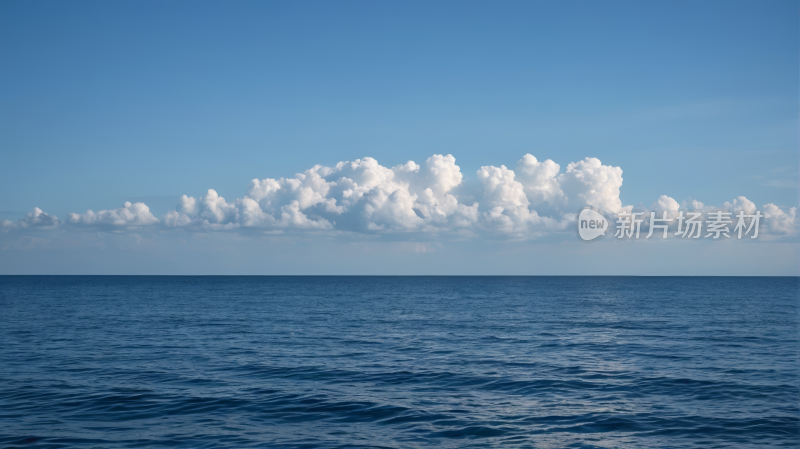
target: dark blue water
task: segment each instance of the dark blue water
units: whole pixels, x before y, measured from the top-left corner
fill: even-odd
[[[430,447],[797,447],[800,440],[800,400],[798,328],[798,278],[475,277],[4,277],[0,277],[0,447]]]

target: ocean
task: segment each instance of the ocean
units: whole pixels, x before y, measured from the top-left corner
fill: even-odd
[[[690,277],[360,277],[0,276],[0,447],[55,448],[201,447],[206,448],[394,448],[533,447],[538,448],[677,447],[800,447],[800,347],[798,343],[798,278]]]

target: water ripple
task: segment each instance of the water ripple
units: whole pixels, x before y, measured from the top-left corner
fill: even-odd
[[[0,446],[9,448],[124,447],[269,447],[273,448],[527,447],[799,447],[800,435],[797,278],[585,278],[353,277],[22,277],[0,276],[0,361]]]

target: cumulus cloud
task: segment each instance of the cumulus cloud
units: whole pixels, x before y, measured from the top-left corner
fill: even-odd
[[[299,201],[294,199],[274,210],[272,214],[266,212],[262,209],[257,201],[249,197],[237,199],[229,203],[214,190],[210,188],[206,194],[198,198],[189,197],[185,195],[181,197],[175,210],[168,212],[164,217],[163,223],[168,227],[175,228],[194,228],[202,230],[230,230],[240,228],[294,228],[305,229],[309,228],[328,229],[332,227],[327,221],[313,221],[300,211],[301,207]]]
[[[588,157],[581,161],[568,164],[566,172],[558,176],[559,185],[569,201],[569,208],[576,209],[584,205],[590,205],[608,213],[615,213],[623,207],[619,197],[623,179],[621,168],[603,165],[599,159]]]
[[[148,207],[143,203],[139,202],[135,203],[125,202],[123,207],[111,210],[103,210],[96,212],[89,210],[82,214],[74,213],[69,214],[66,221],[69,225],[80,227],[90,227],[94,226],[123,228],[149,226],[160,222],[157,218],[152,215]]]
[[[657,201],[651,206],[651,209],[658,211],[676,211],[680,209],[680,205],[672,198],[666,195],[661,195]]]
[[[732,201],[734,202],[727,202],[723,204],[722,209],[736,213],[743,212],[746,214],[753,214],[757,209],[754,203],[743,196],[739,196]],[[767,208],[766,204],[764,207]],[[702,207],[699,209],[703,209]]]
[[[768,233],[776,235],[794,235],[797,231],[797,227],[796,216],[797,208],[793,207],[785,211],[772,203],[764,205],[763,210]]]
[[[55,228],[60,223],[56,216],[47,214],[37,207],[35,207],[32,211],[28,213],[21,219],[14,222],[7,220],[0,221],[0,231],[7,232],[15,230],[30,229],[38,228],[47,229]]]
[[[634,205],[623,206],[619,196],[623,181],[621,168],[603,164],[599,159],[591,157],[567,164],[565,171],[553,160],[541,161],[531,154],[524,155],[513,168],[484,165],[475,174],[477,191],[466,194],[465,177],[453,156],[436,154],[419,164],[413,161],[392,167],[383,166],[371,157],[340,162],[331,167],[316,165],[291,177],[252,179],[241,198],[227,200],[212,189],[197,197],[186,195],[179,197],[176,207],[158,220],[144,203],[126,203],[121,208],[69,215],[65,224],[74,228],[120,229],[180,229],[199,232],[222,231],[253,232],[343,232],[381,234],[424,233],[436,236],[454,232],[467,237],[487,233],[503,238],[534,238],[551,233],[569,231],[579,208],[589,204],[611,217],[634,210]],[[692,199],[681,202],[662,194],[646,209],[639,207],[647,219],[652,211],[660,217],[677,218],[681,209],[708,213],[717,209],[752,214],[758,209],[753,202],[741,195],[717,208]],[[762,209],[764,216],[763,232],[775,236],[796,235],[796,208],[785,209],[768,203]],[[62,223],[37,208],[21,220],[0,222],[0,230],[6,232],[19,229],[54,228]]]
[[[482,205],[486,210],[481,216],[481,227],[485,230],[520,236],[527,235],[533,237],[541,235],[546,231],[557,231],[566,229],[571,221],[571,215],[560,219],[540,216],[536,210],[528,207],[532,204],[525,191],[531,192],[537,203],[541,204],[548,200],[561,199],[563,195],[554,182],[552,167],[559,167],[549,160],[542,164],[538,163],[534,157],[528,155],[517,164],[527,171],[524,177],[527,187],[517,180],[515,172],[505,167],[484,166],[477,172],[478,178],[481,182],[484,194]]]
[[[175,210],[167,214],[164,221],[167,226],[202,229],[248,228],[337,230],[361,232],[403,232],[461,228],[473,225],[477,218],[477,205],[463,205],[450,191],[461,183],[463,178],[453,156],[434,155],[420,165],[412,161],[392,168],[381,166],[373,157],[338,163],[334,167],[316,166],[291,178],[268,179],[255,179],[251,181],[245,197],[228,203],[213,190],[199,198],[183,196]]]
[[[505,209],[514,209],[518,207],[527,207],[530,203],[525,194],[523,185],[515,179],[515,174],[513,170],[508,169],[504,166],[499,167],[489,166],[484,166],[477,173],[478,178],[482,184],[484,196],[484,204],[489,208],[493,209],[499,207]]]
[[[532,154],[526,154],[516,165],[516,173],[519,181],[522,185],[528,201],[534,206],[538,206],[546,202],[552,205],[558,205],[563,204],[565,198],[560,186],[560,180],[557,178],[560,171],[560,165],[550,160],[539,162]]]

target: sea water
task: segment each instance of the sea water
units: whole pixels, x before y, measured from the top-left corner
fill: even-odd
[[[797,447],[800,442],[800,371],[798,337],[798,278],[678,277],[294,277],[0,276],[0,446],[35,448],[86,447],[260,447],[283,448],[372,447]]]

